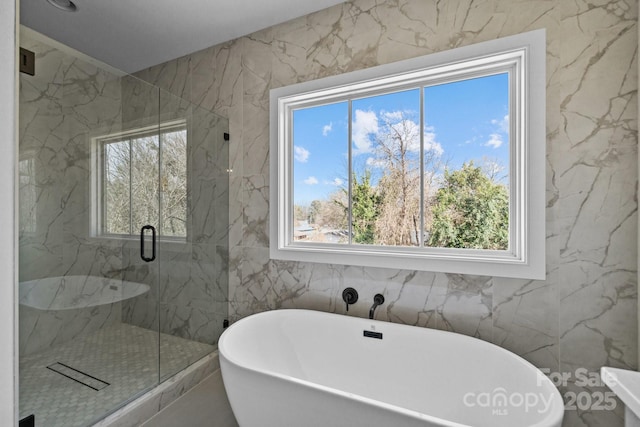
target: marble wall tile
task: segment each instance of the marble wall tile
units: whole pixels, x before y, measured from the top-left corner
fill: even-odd
[[[192,65],[190,56],[186,56],[172,61],[166,62],[135,73],[134,76],[140,79],[164,90],[186,101],[191,102],[192,89],[191,85]]]
[[[446,275],[438,273],[411,271],[403,271],[374,268],[365,268],[363,272],[364,279],[358,288],[366,289],[365,302],[365,308],[370,307],[373,301],[373,295],[380,292],[385,298],[385,303],[380,307],[376,309],[376,319],[423,327],[437,328],[445,325],[442,316],[442,309],[449,293],[449,284]],[[389,283],[395,283],[399,286],[389,286]]]
[[[339,265],[303,263],[295,263],[284,261],[274,261],[278,267],[279,276],[290,282],[296,283],[300,282],[295,274],[296,269],[305,268],[304,276],[309,278],[303,283],[304,289],[297,287],[298,292],[292,298],[282,301],[282,308],[299,308],[323,311],[355,316],[364,314],[364,305],[362,300],[346,310],[346,305],[343,301],[341,295],[345,287],[357,287],[362,277],[362,269],[357,267],[347,267]]]
[[[115,303],[79,309],[55,310],[41,310],[21,305],[19,309],[19,325],[20,329],[19,340],[19,351],[21,356],[33,354],[64,343],[72,339],[88,335],[104,327],[121,322],[121,303]]]
[[[219,242],[222,244],[227,241],[228,229],[227,225],[228,221],[228,213],[226,213],[228,204],[228,178],[226,174],[215,178],[193,177],[189,180],[191,189],[190,196],[189,211],[191,226],[191,235],[190,239],[195,243],[214,243]]]
[[[20,272],[19,273],[19,281],[26,281],[44,277],[56,277],[62,274],[63,257],[62,244],[53,244],[43,245],[39,239],[35,242],[22,236],[19,241],[20,254],[19,263]],[[36,263],[32,260],[38,260]]]
[[[253,35],[244,39],[242,56],[243,80],[243,134],[242,138],[243,156],[243,175],[262,174],[268,174],[269,166],[268,162],[269,146],[263,142],[269,140],[269,92],[271,77],[272,56],[271,51],[272,35],[270,31],[265,31]]]
[[[376,15],[376,4],[372,2],[348,2],[334,7],[331,12],[313,14],[306,18],[310,23],[312,39],[308,48],[306,66],[301,70],[304,80],[308,80],[351,71],[376,65],[377,49],[377,43],[380,38],[383,28]]]
[[[191,169],[197,177],[202,179],[213,178],[218,178],[225,175],[229,164],[228,143],[223,137],[224,133],[229,131],[228,126],[228,121],[219,116],[201,108],[193,107],[191,114],[191,127],[189,148],[190,150],[189,154],[191,158]]]
[[[227,246],[215,246],[209,245],[195,244],[192,246],[191,273],[191,280],[198,286],[203,288],[207,296],[216,302],[228,302],[228,274],[229,252]]]
[[[160,286],[160,278],[159,263],[146,263],[140,259],[139,249],[132,246],[126,246],[123,251],[123,265],[128,266],[122,272],[124,280],[140,283],[144,283],[150,287],[148,292],[137,297],[127,300],[122,303],[122,322],[129,323],[141,327],[149,329],[158,329],[160,321],[159,316],[159,305],[161,292],[164,288]],[[160,250],[160,254],[164,253]]]
[[[160,325],[160,329],[163,333],[205,343],[215,343],[220,335],[223,331],[223,320],[227,318],[223,307],[226,303],[220,303],[210,302],[205,309],[183,304],[175,304],[164,302],[160,302],[159,311]]]
[[[237,97],[238,89],[242,90],[242,71],[240,51],[243,41],[235,40],[190,55],[192,71],[192,102],[204,109],[216,112],[227,118],[229,110],[234,107],[233,99]]]
[[[205,343],[215,343],[222,331],[222,321],[228,317],[228,247],[211,244],[161,244],[158,253],[158,264],[147,264],[139,260],[139,251],[135,247],[128,251],[129,257],[126,261],[132,268],[128,269],[125,275],[125,279],[148,284],[151,288],[149,292],[123,303],[123,321],[139,326],[151,329],[160,328],[161,332]]]
[[[35,203],[27,205],[24,201],[20,208],[20,228],[19,232],[20,266],[19,272],[21,281],[38,278],[44,275],[57,275],[61,274],[62,256],[62,234],[64,218],[59,214],[60,194],[55,185],[60,173],[53,173],[56,167],[65,163],[61,133],[65,127],[63,111],[63,83],[65,67],[54,67],[53,64],[61,63],[65,57],[62,53],[34,40],[23,40],[24,47],[36,52],[36,58],[42,66],[42,72],[35,76],[22,77],[20,83],[20,127],[19,131],[20,143],[19,157],[21,162],[32,162],[31,179],[34,184]],[[24,223],[28,216],[28,212],[33,212],[33,224],[28,228]],[[32,263],[33,259],[38,259],[39,263]],[[46,104],[43,109],[43,99]]]
[[[634,341],[637,318],[635,273],[625,271],[611,272],[596,267],[589,261],[576,261],[561,267],[560,274],[580,282],[571,289],[560,289],[560,329],[561,369],[570,371],[583,367],[598,369],[603,365],[634,369],[637,364],[637,349]]]
[[[471,336],[492,342],[492,295],[493,291],[492,278],[480,276],[467,276],[447,274],[448,284],[448,290],[444,300],[437,308],[438,316],[437,328]]]
[[[121,100],[122,118],[122,126],[123,130],[129,130],[153,126],[157,126],[160,115],[160,98],[161,94],[157,87],[152,86],[152,85],[132,76],[125,76],[121,78],[122,96]],[[165,101],[175,99],[169,92],[164,92],[162,100]]]
[[[248,247],[243,249],[242,259],[241,282],[241,288],[246,296],[245,301],[241,302],[239,293],[234,296],[238,305],[242,304],[252,308],[249,309],[245,312],[250,313],[275,308],[277,298],[270,275],[270,262],[268,250],[263,248],[252,248]],[[305,286],[301,284],[298,286]]]
[[[551,272],[547,281],[514,280],[501,278],[494,278],[493,299],[493,342],[520,355],[537,366],[548,369],[552,372],[557,372],[559,368],[559,353],[558,320],[559,301],[554,279],[558,272]]]
[[[269,219],[268,215],[269,197],[269,186],[268,177],[261,175],[250,175],[244,177],[243,182],[243,245],[253,247],[267,247],[269,243]]]
[[[637,201],[633,196],[637,182],[637,11],[635,20],[610,4],[592,8],[577,3],[564,8],[561,22],[564,34],[572,34],[571,40],[563,39],[560,65],[562,70],[560,111],[563,121],[558,141],[572,154],[554,162],[559,192],[557,215],[560,246],[559,280],[563,285],[559,290],[560,303],[559,322],[561,370],[571,372],[580,367],[596,370],[605,364],[635,369],[637,365],[637,255],[635,235],[637,231]],[[606,416],[588,412],[579,416],[575,425],[593,425],[588,420]]]
[[[228,174],[229,180],[228,186],[230,196],[227,201],[234,207],[229,208],[226,216],[216,215],[221,221],[215,230],[223,230],[226,226],[229,241],[240,244],[243,230],[242,211],[242,178],[243,164],[242,137],[244,128],[242,100],[244,96],[242,57],[241,53],[244,45],[244,39],[239,39],[198,52],[190,56],[192,71],[192,94],[191,98],[196,105],[207,111],[212,111],[228,119],[228,130],[231,140],[227,142],[228,150],[223,158],[218,158],[218,168]],[[223,224],[222,219],[226,220]]]

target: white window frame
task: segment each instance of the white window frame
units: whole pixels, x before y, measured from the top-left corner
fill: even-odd
[[[95,238],[135,240],[139,239],[140,234],[129,225],[131,234],[111,233],[106,231],[104,192],[104,145],[111,142],[156,134],[160,136],[165,133],[180,129],[186,130],[188,139],[188,124],[185,119],[162,122],[160,126],[156,125],[135,128],[125,131],[98,136],[91,138],[92,156],[92,206],[90,235]],[[184,242],[188,239],[190,225],[187,217],[186,236],[165,236],[158,232],[158,239],[162,241],[175,242]],[[162,230],[161,213],[157,224],[152,224],[158,231]],[[162,163],[162,149],[159,154],[159,163]],[[161,212],[163,201],[160,193],[160,212]],[[130,206],[134,203],[131,199]],[[159,169],[159,180],[161,171]]]
[[[546,144],[545,111],[546,96],[545,63],[546,47],[545,30],[530,32],[420,57],[275,89],[270,91],[270,255],[271,259],[339,264],[530,279],[545,279],[545,166]],[[293,161],[292,120],[293,110],[406,89],[494,74],[505,70],[510,71],[510,115],[509,126],[510,154],[509,249],[505,251],[470,249],[418,247],[398,247],[355,244],[351,245],[293,241]]]

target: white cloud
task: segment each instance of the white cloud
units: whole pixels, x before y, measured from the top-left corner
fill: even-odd
[[[492,119],[491,123],[498,126],[500,132],[507,134],[509,133],[509,115],[505,115],[502,119],[498,120],[499,119]]]
[[[491,147],[495,149],[499,148],[502,144],[503,142],[502,137],[500,134],[494,133],[490,135],[490,140],[485,143],[484,145],[488,147]]]
[[[345,182],[341,179],[339,178],[335,178],[331,181],[326,180],[322,182],[326,185],[340,186]]]
[[[378,124],[378,118],[375,112],[369,111],[355,110],[355,119],[352,124],[352,140],[355,146],[353,151],[353,155],[357,155],[372,152],[370,136],[378,133],[379,129]]]
[[[436,135],[434,131],[434,126],[425,126],[424,141],[424,147],[425,151],[433,152],[437,156],[439,157],[443,155],[444,151],[443,147],[440,143],[436,141]]]
[[[401,120],[403,117],[403,112],[401,111],[388,112],[384,111],[386,112],[382,112],[383,117],[388,120],[392,122]]]
[[[304,184],[310,185],[314,185],[318,184],[318,181],[314,176],[310,176],[302,182],[306,183]]]
[[[296,160],[302,163],[306,163],[309,157],[310,153],[309,151],[304,148],[300,146],[294,146],[294,156]]]
[[[428,142],[430,141],[425,140],[425,151],[429,151],[434,153],[436,156],[440,157],[444,154],[444,150],[441,145],[441,144],[436,141]]]
[[[373,157],[369,157],[366,161],[367,166],[369,166],[377,168],[385,168],[386,166],[386,162],[382,159],[377,159]]]
[[[324,126],[322,132],[323,136],[327,136],[330,131],[331,133],[332,129],[332,122],[330,122],[330,123]]]

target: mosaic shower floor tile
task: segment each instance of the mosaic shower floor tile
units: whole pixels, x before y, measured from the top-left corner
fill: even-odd
[[[42,352],[20,358],[20,418],[35,413],[36,427],[80,427],[90,425],[131,399],[158,384],[159,378],[166,379],[214,350],[214,346],[164,334],[124,323],[119,323],[104,328],[90,335],[70,341]],[[58,370],[71,375],[67,376],[46,367],[61,363],[73,370]],[[99,390],[95,390],[96,381],[109,384]],[[86,375],[77,374],[74,370]]]

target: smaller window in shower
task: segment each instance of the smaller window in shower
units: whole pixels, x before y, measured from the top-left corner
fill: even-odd
[[[149,224],[156,226],[163,238],[183,240],[187,237],[187,129],[185,120],[161,124],[159,131],[157,126],[102,136],[94,139],[94,194],[93,225],[94,235],[105,237],[137,237],[142,226]]]

